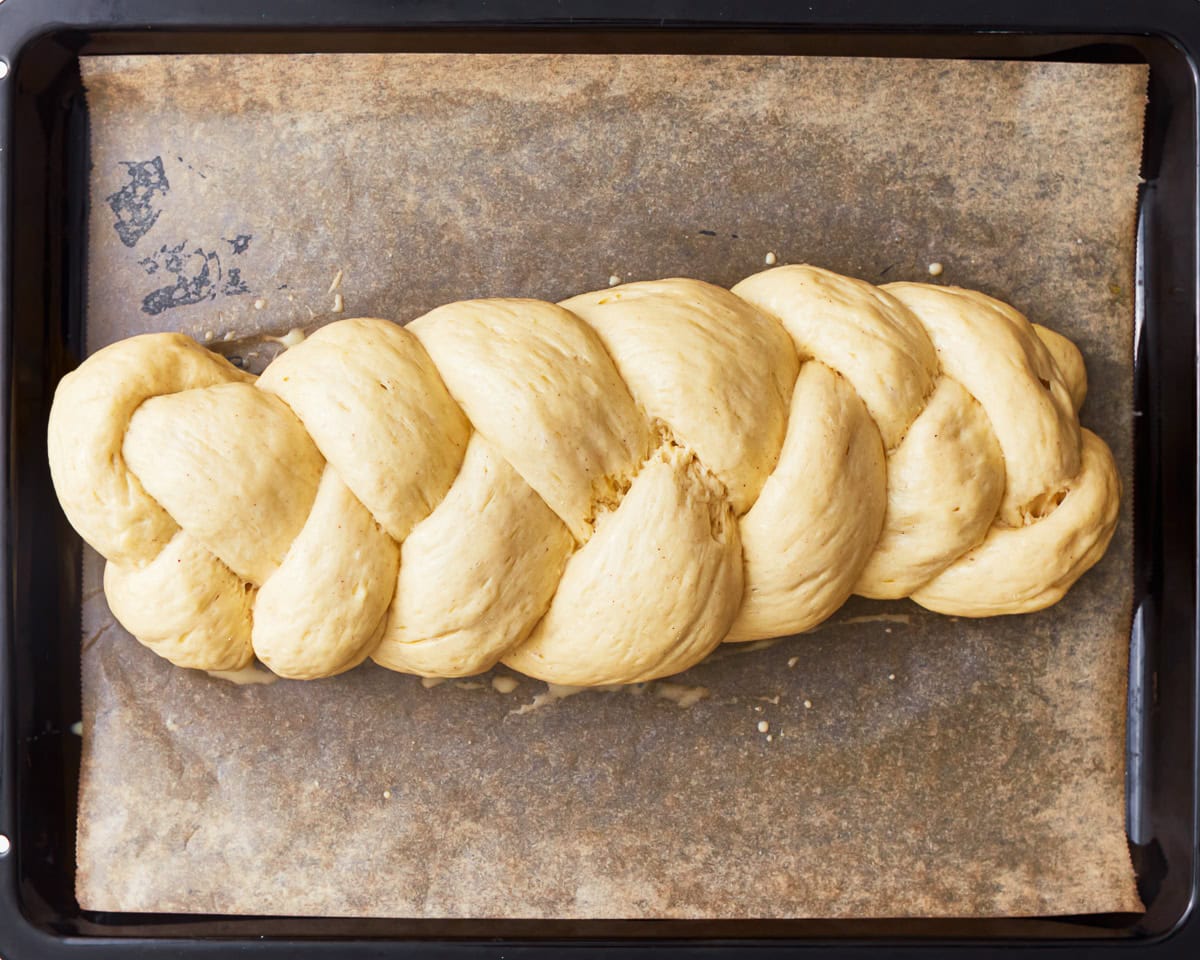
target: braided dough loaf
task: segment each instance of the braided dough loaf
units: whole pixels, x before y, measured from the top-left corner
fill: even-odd
[[[49,420],[49,455],[54,484],[70,523],[108,560],[104,582],[112,613],[137,639],[179,666],[228,671],[257,658],[283,677],[316,679],[350,669],[367,657],[398,671],[437,677],[470,675],[502,663],[542,680],[575,685],[639,682],[685,670],[721,644],[802,632],[831,615],[850,595],[912,599],[931,610],[972,617],[1037,610],[1054,603],[1104,552],[1115,528],[1121,487],[1109,448],[1076,419],[1086,388],[1083,360],[1072,343],[980,292],[913,283],[876,286],[809,266],[783,266],[754,275],[728,290],[686,278],[634,283],[573,297],[562,304],[503,298],[448,304],[403,327],[378,319],[338,320],[281,355],[256,380],[178,333],[137,336],[100,350],[60,383]]]

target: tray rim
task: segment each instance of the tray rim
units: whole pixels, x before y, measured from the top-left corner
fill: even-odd
[[[1062,0],[1007,3],[1003,21],[988,11],[923,0],[907,4],[903,11],[878,0],[861,3],[851,12],[832,0],[800,6],[770,1],[743,4],[734,19],[723,4],[708,2],[531,2],[419,4],[369,0],[333,12],[319,0],[260,0],[256,5],[220,0],[176,2],[167,9],[152,0],[8,0],[0,0],[0,56],[11,68],[0,84],[0,364],[11,384],[11,184],[15,86],[42,42],[52,40],[82,53],[183,51],[190,38],[239,39],[241,50],[271,46],[271,36],[310,41],[314,47],[352,45],[385,29],[393,40],[414,29],[435,34],[452,44],[461,31],[525,30],[530,32],[627,30],[710,31],[785,29],[798,35],[934,33],[953,39],[1006,35],[1125,38],[1152,34],[1170,43],[1188,63],[1195,91],[1200,57],[1200,9],[1181,0],[1150,0],[1139,5],[1104,2],[1091,7]],[[340,956],[379,951],[387,941],[258,940],[252,937],[178,938],[79,937],[54,934],[29,922],[21,903],[14,852],[0,859],[0,919],[15,923],[0,923],[0,950],[8,956],[132,956],[163,949],[205,952],[254,943],[258,949]],[[1200,929],[1195,908],[1200,895],[1200,879],[1193,870],[1190,901],[1172,929],[1148,938],[971,940],[907,938],[889,943],[893,950],[967,949],[991,952],[1035,945],[1052,948],[1101,944],[1164,948],[1200,945]],[[15,684],[10,602],[0,605],[0,831],[16,819]],[[595,943],[555,940],[489,939],[473,941],[405,941],[403,946],[426,955],[462,956],[477,950],[558,950],[566,943],[592,950],[610,949]],[[703,940],[704,946],[772,952],[798,946],[829,949],[848,957],[885,942],[848,939],[762,940]],[[700,943],[663,939],[646,949],[684,949]],[[7,552],[2,577],[6,598],[12,597],[11,553]],[[11,548],[8,509],[0,517],[0,539]],[[10,435],[6,432],[0,445],[11,484]],[[10,395],[0,394],[0,415],[10,424]],[[1195,739],[1190,764],[1194,781],[1200,771]],[[1200,824],[1193,820],[1192,839],[1200,851]],[[1193,676],[1193,714],[1200,685]],[[639,952],[637,941],[623,941],[626,950]],[[1194,143],[1193,161],[1200,163],[1200,147]]]

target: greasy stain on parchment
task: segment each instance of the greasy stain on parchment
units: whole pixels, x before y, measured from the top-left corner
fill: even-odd
[[[1139,909],[1123,833],[1124,688],[1131,595],[1131,273],[1145,68],[1126,65],[778,58],[392,56],[84,58],[93,152],[88,349],[140,331],[180,329],[258,367],[263,336],[357,314],[406,321],[445,301],[480,295],[562,297],[620,280],[684,274],[728,285],[776,260],[813,262],[874,281],[927,278],[938,261],[944,282],[985,289],[1078,341],[1088,361],[1091,391],[1081,418],[1110,442],[1127,483],[1122,519],[1109,554],[1058,606],[1041,614],[976,621],[935,616],[910,604],[855,600],[816,632],[743,655],[722,651],[679,681],[710,693],[686,709],[663,697],[585,692],[520,713],[545,687],[426,686],[369,665],[328,681],[241,687],[169,666],[116,628],[98,591],[85,604],[84,727],[77,890],[86,909],[340,915],[523,917],[735,917],[1054,914]]]

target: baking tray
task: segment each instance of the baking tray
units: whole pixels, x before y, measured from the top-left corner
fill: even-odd
[[[582,953],[638,955],[649,952],[777,956],[816,948],[832,955],[1031,952],[1056,954],[1117,949],[1200,956],[1197,718],[1197,167],[1197,63],[1200,58],[1200,4],[1190,0],[1127,2],[842,3],[698,2],[404,2],[370,0],[341,5],[309,0],[0,0],[0,225],[0,356],[7,496],[0,522],[5,603],[0,605],[0,832],[11,844],[0,858],[0,955],[10,960],[56,956],[125,957],[219,953],[239,947],[262,954],[459,956],[557,954],[568,946]],[[45,463],[45,425],[54,385],[82,354],[88,119],[77,67],[80,54],[419,51],[751,53],[1148,62],[1151,70],[1139,214],[1136,397],[1135,556],[1137,603],[1131,640],[1128,765],[1128,834],[1146,914],[961,920],[595,921],[370,920],[109,914],[81,911],[72,894],[80,740],[69,728],[79,715],[80,543],[57,507]]]

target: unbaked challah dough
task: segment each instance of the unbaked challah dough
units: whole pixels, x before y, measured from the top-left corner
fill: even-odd
[[[232,671],[257,658],[282,677],[317,678],[348,670],[367,657],[398,671],[436,677],[473,675],[500,662],[542,680],[574,685],[638,682],[683,671],[721,644],[799,633],[829,617],[852,593],[878,598],[910,597],[931,610],[971,617],[1036,611],[1055,602],[1104,553],[1116,524],[1121,486],[1109,447],[1077,422],[1086,386],[1083,359],[1071,342],[980,292],[916,283],[870,284],[809,266],[779,266],[727,290],[688,278],[631,283],[553,303],[505,298],[448,304],[403,327],[377,318],[332,322],[275,359],[256,380],[179,333],[138,336],[100,350],[59,384],[49,422],[49,460],[57,494],[72,525],[106,559],[105,588],[113,614],[140,641],[181,667]]]

